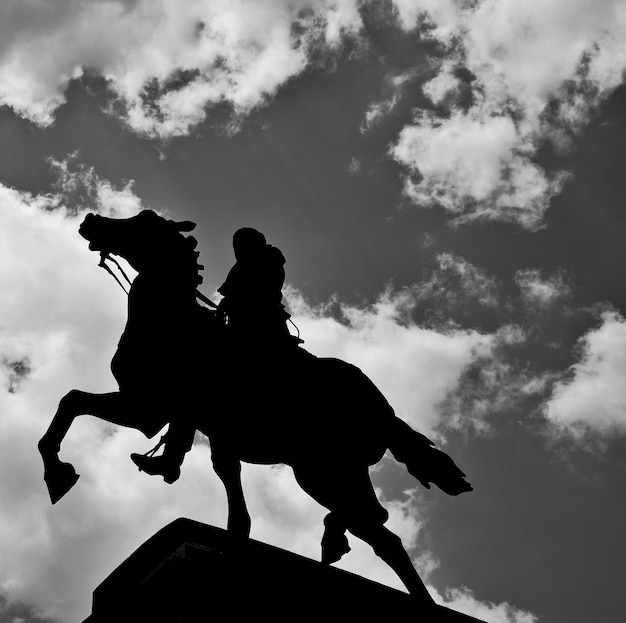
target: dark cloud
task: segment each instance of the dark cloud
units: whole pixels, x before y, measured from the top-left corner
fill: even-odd
[[[6,598],[0,595],[0,623],[65,623],[56,619],[40,616],[36,614],[34,609],[28,605],[23,603],[18,603],[8,602]]]
[[[2,357],[1,362],[2,367],[5,369],[6,379],[6,386],[9,393],[15,393],[19,390],[22,383],[32,371],[30,360],[26,357],[18,360],[5,357]]]

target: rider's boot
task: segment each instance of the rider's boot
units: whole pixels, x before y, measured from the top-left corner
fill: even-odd
[[[161,475],[166,483],[171,484],[180,478],[180,469],[187,451],[191,448],[195,432],[195,428],[181,424],[171,425],[167,433],[153,450],[145,454],[132,453],[131,459],[139,469],[150,475]],[[164,450],[162,455],[154,456],[154,452],[164,443]]]
[[[180,467],[182,463],[182,456],[180,459],[169,456],[166,451],[163,455],[157,456],[149,456],[145,454],[132,453],[130,456],[131,459],[139,469],[139,471],[143,471],[150,475],[161,475],[166,483],[171,484],[180,478]]]

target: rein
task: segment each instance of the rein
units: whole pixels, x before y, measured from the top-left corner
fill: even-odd
[[[103,268],[115,279],[127,296],[128,296],[129,292],[124,286],[117,276],[106,262],[108,260],[114,263],[128,284],[129,289],[132,283],[121,266],[114,258],[110,256],[108,252],[100,252],[100,261],[98,266]],[[196,289],[195,294],[196,298],[212,308],[216,309],[218,305]]]
[[[114,263],[128,284],[129,288],[131,287],[132,283],[118,262],[106,252],[100,252],[100,261],[98,266],[104,268],[115,279],[127,296],[129,295],[129,290],[127,290],[117,276],[106,262],[108,260]],[[217,309],[218,305],[216,304],[197,289],[196,288],[195,295],[197,299],[213,309]],[[296,324],[289,318],[289,322],[293,325],[297,332],[297,338],[300,339],[300,331]]]
[[[100,252],[100,261],[98,266],[104,268],[117,282],[125,293],[127,295],[130,293],[127,291],[121,281],[106,262],[107,259],[113,262],[126,280],[130,288],[131,284],[130,280],[118,262],[113,258],[106,252]]]

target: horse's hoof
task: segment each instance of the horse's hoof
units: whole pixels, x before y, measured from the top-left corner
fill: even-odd
[[[348,540],[345,533],[328,535],[327,530],[322,539],[321,547],[322,551],[321,563],[329,565],[338,561],[346,554],[351,551]]]
[[[46,468],[44,472],[44,478],[52,504],[57,502],[75,485],[79,477],[72,464],[60,462],[52,468]]]

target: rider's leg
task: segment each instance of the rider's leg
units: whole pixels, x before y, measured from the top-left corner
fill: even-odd
[[[163,454],[158,456],[143,455],[135,453],[131,454],[131,458],[140,470],[152,475],[161,475],[168,484],[175,482],[180,476],[180,468],[184,460],[185,454],[192,448],[196,428],[192,422],[184,420],[178,420],[172,422],[163,438],[164,447]]]

